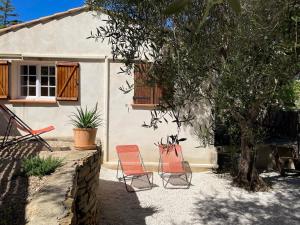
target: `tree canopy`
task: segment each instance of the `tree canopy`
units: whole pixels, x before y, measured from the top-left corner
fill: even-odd
[[[14,19],[18,16],[16,15],[18,14],[14,13],[15,9],[13,5],[12,4],[11,0],[0,0],[0,28],[7,27],[7,26],[15,24],[19,22],[17,19]]]
[[[299,72],[299,47],[298,40],[300,3],[295,0],[260,0],[240,1],[241,12],[232,6],[232,1],[181,1],[189,4],[173,6],[179,2],[152,0],[141,1],[125,0],[94,0],[89,2],[96,10],[103,6],[110,16],[106,24],[92,33],[91,37],[96,38],[108,39],[112,45],[112,53],[115,58],[122,58],[126,66],[120,71],[130,74],[135,62],[144,60],[150,62],[150,68],[147,72],[149,83],[157,83],[164,87],[163,100],[158,110],[152,115],[149,127],[154,127],[170,113],[179,127],[184,124],[194,125],[198,117],[197,106],[205,104],[212,112],[212,124],[199,124],[199,135],[204,140],[214,128],[213,120],[217,117],[222,121],[231,120],[228,126],[234,126],[240,131],[240,139],[241,157],[239,167],[239,173],[235,179],[236,183],[251,190],[265,189],[265,184],[256,171],[254,160],[254,150],[257,143],[262,140],[263,127],[261,122],[270,108],[284,108],[292,106],[295,97],[291,86],[294,78]],[[128,85],[127,89],[131,89],[133,85]]]

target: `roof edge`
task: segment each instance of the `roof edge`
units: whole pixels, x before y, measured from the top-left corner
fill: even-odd
[[[58,18],[63,17],[77,13],[83,12],[86,11],[90,11],[92,10],[90,6],[85,5],[80,7],[70,9],[66,11],[53,14],[48,16],[42,17],[37,19],[22,23],[10,26],[6,28],[0,29],[0,35],[16,30],[21,29],[28,26],[33,26],[40,23],[45,22],[47,22]]]

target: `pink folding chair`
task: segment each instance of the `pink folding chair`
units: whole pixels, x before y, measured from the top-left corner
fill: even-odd
[[[118,180],[119,180],[123,179],[127,191],[130,192],[135,192],[130,190],[129,190],[127,185],[126,180],[131,179],[131,186],[134,179],[139,178],[145,175],[147,179],[149,184],[149,188],[146,189],[151,189],[153,185],[153,173],[151,172],[146,171],[145,168],[139,149],[137,145],[117,145],[116,148],[119,160],[118,161],[117,174],[116,176]],[[122,177],[119,177],[119,167],[121,167],[122,173]],[[151,182],[150,180],[150,176],[152,180]]]
[[[31,129],[28,125],[9,109],[4,105],[0,103],[0,115],[4,116],[4,117],[7,121],[7,125],[6,129],[5,134],[0,145],[0,149],[8,146],[17,144],[23,141],[34,139],[41,143],[44,146],[49,150],[52,151],[51,147],[40,135],[51,131],[55,129],[54,126],[50,126],[40,129],[35,130]],[[14,126],[25,134],[15,138],[11,139],[9,139],[11,131],[13,127]]]
[[[163,185],[166,189],[169,183],[171,178],[178,178],[184,181],[186,188],[189,188],[191,184],[192,174],[191,168],[190,167],[187,161],[184,161],[183,155],[182,153],[182,149],[180,145],[159,145],[159,150],[160,156],[159,163],[158,172],[162,179]]]

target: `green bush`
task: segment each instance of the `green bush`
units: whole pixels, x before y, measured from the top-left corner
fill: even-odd
[[[102,120],[101,116],[98,111],[98,104],[96,104],[94,108],[88,110],[87,107],[84,109],[82,107],[76,108],[76,112],[74,113],[70,116],[71,122],[76,128],[96,128],[102,125]]]
[[[59,167],[62,166],[62,159],[50,157],[44,158],[38,157],[40,156],[34,156],[36,157],[31,157],[23,160],[22,163],[22,171],[25,175],[30,176],[36,176],[40,177],[51,174],[52,173]]]

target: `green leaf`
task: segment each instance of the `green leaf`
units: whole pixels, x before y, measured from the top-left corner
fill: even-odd
[[[70,121],[75,127],[80,128],[96,128],[99,126],[101,126],[103,121],[100,114],[98,112],[98,106],[96,103],[96,105],[93,109],[89,110],[88,109],[86,106],[84,110],[82,107],[76,108],[76,110],[77,112],[72,114],[70,117]]]
[[[177,0],[171,4],[165,11],[164,13],[167,15],[171,15],[179,13],[189,4],[191,3],[191,0]]]
[[[241,8],[240,1],[238,0],[228,0],[228,2],[232,9],[238,14],[242,13],[241,12]]]
[[[292,20],[297,23],[299,20],[300,22],[300,17],[296,16],[291,17]]]
[[[205,22],[208,16],[209,16],[209,12],[212,7],[217,4],[223,3],[224,0],[209,0],[207,4],[202,18],[197,28],[196,32],[197,34],[200,30],[202,26]]]

